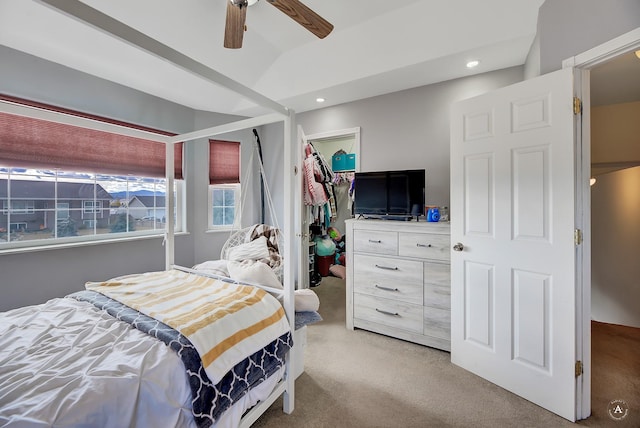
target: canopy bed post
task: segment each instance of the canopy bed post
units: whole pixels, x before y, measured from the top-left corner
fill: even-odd
[[[285,241],[285,258],[286,262],[284,266],[284,306],[293,332],[294,329],[294,292],[295,288],[294,267],[298,264],[294,263],[296,251],[294,247],[295,227],[295,217],[296,195],[295,191],[296,161],[293,155],[293,147],[295,123],[295,112],[291,109],[288,116],[284,120],[284,166],[285,170],[284,179],[284,219]],[[294,409],[294,387],[295,377],[293,373],[293,364],[291,352],[287,356],[287,369],[288,375],[286,379],[287,383],[286,390],[283,396],[283,411],[289,415]]]
[[[165,269],[168,270],[175,264],[175,242],[174,238],[175,228],[175,213],[174,208],[175,204],[174,195],[174,143],[165,143],[165,150],[166,185],[165,196],[165,218],[166,218],[164,243],[165,247]]]

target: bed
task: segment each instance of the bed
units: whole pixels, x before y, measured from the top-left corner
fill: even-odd
[[[185,376],[185,366],[178,354],[163,343],[109,314],[108,305],[101,308],[88,299],[73,295],[50,301],[42,305],[16,309],[3,314],[0,323],[0,426],[195,426],[196,420],[192,414],[192,377]],[[79,1],[61,2],[45,1],[54,9],[83,21],[213,83],[227,88],[259,107],[265,114],[173,136],[166,136],[99,122],[86,118],[0,101],[0,111],[47,121],[160,142],[166,145],[166,188],[174,189],[174,144],[200,139],[206,139],[231,132],[279,123],[283,124],[284,213],[284,258],[295,261],[296,236],[303,236],[295,214],[298,201],[296,166],[298,157],[295,142],[295,112],[210,68],[110,17],[96,13],[85,13],[88,8]],[[265,371],[260,381],[214,421],[219,426],[250,426],[278,397],[282,397],[284,413],[294,411],[294,379],[300,368],[296,369],[295,356],[300,355],[297,335],[307,327],[295,330],[295,263],[286,263],[282,270],[281,304],[294,342],[294,348],[277,356],[279,368]],[[173,272],[175,265],[175,202],[173,192],[166,195],[165,272]],[[150,324],[142,316],[130,314],[136,324]],[[91,408],[97,406],[103,410],[93,415]],[[283,342],[289,341],[281,335],[276,338]],[[154,330],[159,333],[167,331],[162,327]],[[118,314],[125,314],[126,310],[114,310]],[[268,300],[277,299],[267,292]]]
[[[287,371],[295,371],[287,362],[294,335],[282,306],[276,297],[282,290],[243,284],[228,278],[213,278],[205,272],[176,267],[167,271],[124,276],[98,283],[87,283],[87,289],[40,305],[16,309],[0,315],[0,426],[38,427],[43,426],[113,426],[235,427],[254,421],[246,412],[258,403],[269,403],[269,398],[280,395],[285,388]],[[202,327],[202,319],[217,319]],[[298,330],[304,329],[304,322],[299,321]]]

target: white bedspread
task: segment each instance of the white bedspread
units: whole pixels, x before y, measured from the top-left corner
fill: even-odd
[[[190,410],[191,394],[182,362],[174,352],[162,343],[98,310],[91,304],[63,298],[53,300],[44,305],[21,308],[0,314],[0,426],[19,427],[189,427],[195,425]]]

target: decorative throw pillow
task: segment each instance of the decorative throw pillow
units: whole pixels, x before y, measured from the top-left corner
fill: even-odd
[[[294,304],[296,312],[315,311],[319,310],[319,299],[317,295],[313,290],[309,289],[294,290]]]
[[[275,288],[283,289],[282,285],[273,271],[267,264],[252,260],[247,260],[242,262],[234,261],[229,261],[228,264],[229,276],[233,279],[238,281],[268,286]]]
[[[193,266],[193,269],[207,273],[227,277],[229,277],[229,272],[227,268],[228,260],[210,260]]]
[[[228,259],[232,261],[255,260],[265,259],[269,258],[269,251],[266,237],[262,236],[247,243],[239,245],[231,249],[228,253]]]

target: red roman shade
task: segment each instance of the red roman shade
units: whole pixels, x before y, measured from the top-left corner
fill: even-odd
[[[0,113],[0,163],[9,166],[46,169],[59,168],[73,171],[109,174],[128,174],[145,177],[165,177],[165,143],[121,135],[5,113]],[[175,144],[175,164],[174,173],[176,179],[182,179],[182,153],[183,143]],[[45,109],[69,113],[69,111],[45,105]],[[79,116],[100,120],[94,116],[73,112]],[[103,122],[124,124],[103,118]],[[151,131],[163,135],[172,135],[164,132]],[[129,125],[129,127],[137,129],[148,129]],[[35,103],[27,102],[27,106]]]
[[[240,142],[216,140],[209,140],[209,178],[210,184],[229,184],[240,183]]]

